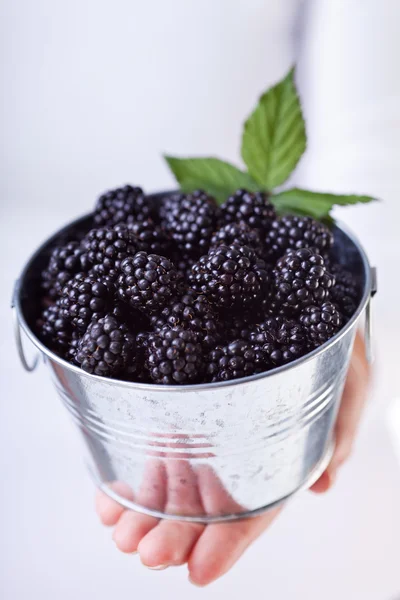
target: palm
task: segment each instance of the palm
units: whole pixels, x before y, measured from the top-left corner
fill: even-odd
[[[97,497],[97,511],[103,524],[115,527],[113,537],[118,548],[125,553],[138,553],[144,565],[152,569],[187,564],[191,581],[198,585],[206,585],[227,572],[249,546],[273,521],[281,509],[275,508],[258,517],[234,522],[205,525],[188,521],[162,520],[126,509],[100,491]],[[161,461],[155,459],[148,463],[143,485],[135,498],[127,485],[116,481],[111,486],[121,495],[135,502],[165,513],[184,515],[234,513],[241,509],[232,499],[216,479],[213,471],[204,467],[194,472],[185,460],[170,461],[167,466]],[[366,397],[369,378],[369,369],[365,359],[364,344],[361,337],[357,336],[336,426],[336,448],[330,464],[325,472],[311,489],[316,492],[326,492],[334,482],[337,470],[350,454]]]

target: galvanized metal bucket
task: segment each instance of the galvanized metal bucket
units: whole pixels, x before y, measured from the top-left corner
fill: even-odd
[[[365,312],[366,343],[370,359],[370,300],[376,289],[375,269],[371,269],[366,254],[355,238],[342,227],[335,226],[335,242],[339,255],[345,257],[346,265],[362,280],[363,294],[356,313],[339,334],[310,354],[287,365],[268,372],[238,380],[209,384],[185,386],[161,386],[118,381],[88,374],[58,357],[43,345],[34,332],[35,310],[33,301],[38,290],[40,273],[53,245],[72,231],[87,229],[89,217],[84,217],[58,232],[37,251],[28,262],[15,286],[13,302],[16,339],[22,363],[27,370],[33,370],[39,361],[28,364],[22,347],[21,328],[38,350],[50,369],[58,393],[82,434],[92,475],[101,489],[126,507],[158,517],[201,522],[226,521],[255,515],[283,501],[315,481],[328,463],[332,449],[334,425],[352,349],[356,328]]]

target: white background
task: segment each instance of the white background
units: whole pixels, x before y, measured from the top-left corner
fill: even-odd
[[[400,5],[396,0],[321,0],[300,6],[293,0],[194,0],[100,1],[5,0],[0,4],[1,82],[1,267],[0,358],[1,376],[0,459],[2,480],[0,502],[0,596],[3,600],[93,598],[193,598],[205,593],[209,599],[224,597],[324,600],[394,600],[400,593],[400,471],[385,422],[388,404],[400,395],[398,379],[398,336],[400,181],[400,82],[398,72]],[[141,566],[137,557],[123,556],[116,551],[109,532],[98,525],[93,508],[93,490],[82,463],[77,436],[42,367],[35,375],[24,374],[14,351],[9,304],[13,283],[30,252],[61,224],[88,210],[101,190],[129,182],[142,185],[148,191],[173,187],[173,182],[160,157],[162,151],[179,154],[215,154],[237,162],[240,125],[261,92],[287,71],[296,54],[299,58],[298,78],[310,135],[308,153],[294,177],[295,184],[331,191],[370,193],[384,199],[381,204],[344,210],[338,215],[354,228],[379,268],[380,290],[375,302],[378,359],[374,390],[353,456],[332,492],[325,497],[301,496],[292,503],[269,532],[256,542],[230,574],[203,592],[188,585],[184,568],[151,573]]]

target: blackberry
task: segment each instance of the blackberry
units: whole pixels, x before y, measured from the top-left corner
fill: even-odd
[[[199,190],[189,194],[176,194],[170,197],[167,204],[164,204],[164,210],[162,213],[164,216],[163,225],[165,229],[172,237],[181,252],[186,256],[197,258],[208,251],[213,232],[216,228],[219,214],[219,209],[214,198]]]
[[[77,330],[73,330],[72,333],[71,339],[68,345],[64,354],[64,359],[73,364],[79,365],[76,360],[76,355],[79,343],[81,338],[81,334]]]
[[[116,377],[121,380],[144,383],[151,383],[149,372],[145,365],[145,361],[146,355],[145,351],[148,346],[150,338],[155,335],[154,332],[144,331],[138,332],[135,337],[136,341],[136,348],[135,359],[127,364],[123,371]]]
[[[230,246],[222,245],[210,250],[209,254],[204,256],[193,266],[189,277],[189,281],[194,289],[203,294],[216,306],[227,308],[235,306],[240,306],[244,307],[253,305],[260,301],[266,295],[269,283],[269,278],[264,261],[258,258],[254,251],[246,246],[234,244]]]
[[[335,282],[334,276],[327,272],[323,258],[318,254],[306,248],[291,250],[279,260],[273,273],[274,281],[274,289],[272,301],[279,312],[289,315],[296,315],[307,306],[313,304],[320,305],[328,299],[330,290]]]
[[[67,350],[72,339],[72,327],[70,321],[63,316],[63,311],[59,299],[57,302],[44,309],[39,324],[39,335],[42,341],[52,350],[58,354],[63,355]]]
[[[146,350],[147,359],[146,364],[151,378],[155,383],[164,384],[187,384],[201,382],[205,367],[202,348],[198,340],[197,334],[191,331],[177,327],[171,328],[165,327],[156,334],[150,337],[148,346]]]
[[[342,316],[336,305],[328,301],[319,306],[307,306],[300,315],[299,320],[301,324],[306,332],[308,341],[312,348],[316,348],[321,345],[337,333],[340,329],[342,325]]]
[[[251,248],[261,257],[263,253],[263,246],[260,234],[258,230],[250,228],[246,223],[241,222],[239,223],[229,223],[221,228],[212,236],[210,245],[212,248],[221,245],[230,245],[236,242],[242,245],[245,245]]]
[[[304,217],[291,215],[287,215],[273,221],[270,229],[267,234],[265,242],[266,248],[266,256],[271,260],[275,260],[283,256],[288,249],[310,248],[315,250],[322,255],[328,251],[333,246],[333,234],[324,224],[309,217]]]
[[[109,191],[100,196],[96,204],[93,217],[94,223],[97,227],[106,226],[111,227],[120,223],[128,223],[139,220],[143,220],[149,217],[151,212],[151,205],[148,198],[146,198],[141,188],[127,185],[126,186]]]
[[[135,255],[139,248],[137,239],[132,231],[124,226],[118,225],[113,228],[104,227],[91,230],[83,240],[82,245],[84,252],[81,261],[86,268],[91,266],[94,277],[107,277],[111,282],[116,280],[121,262],[125,257]]]
[[[176,297],[159,312],[150,318],[150,322],[154,330],[158,331],[166,326],[173,327],[179,326],[197,332],[202,343],[205,348],[210,348],[214,346],[219,342],[221,334],[218,317],[214,309],[205,297],[193,290],[189,289],[182,296]]]
[[[42,287],[50,298],[56,299],[64,285],[71,279],[74,274],[81,270],[81,264],[80,259],[82,250],[78,242],[72,241],[65,245],[56,247],[52,251],[47,268],[42,272]]]
[[[250,340],[250,332],[255,322],[256,314],[254,311],[246,311],[234,312],[221,311],[221,319],[224,322],[222,326],[223,332],[223,339],[225,340],[225,344],[237,339],[246,340]]]
[[[78,274],[65,285],[61,293],[60,302],[63,317],[71,322],[73,326],[83,333],[93,318],[102,318],[112,305],[114,289],[112,285],[104,280]]]
[[[250,341],[253,343],[255,350],[259,350],[263,354],[266,364],[271,368],[285,364],[294,360],[304,355],[308,351],[307,338],[303,326],[296,321],[280,316],[271,316],[266,319],[252,328],[250,335]]]
[[[120,269],[121,273],[117,281],[117,291],[119,298],[123,301],[128,303],[133,307],[150,314],[164,306],[174,295],[176,290],[178,278],[178,274],[172,262],[164,257],[140,251],[133,257],[125,258],[121,263]]]
[[[130,224],[129,228],[137,239],[138,250],[147,252],[151,254],[157,254],[163,256],[168,256],[171,251],[171,239],[164,230],[150,219],[145,220]]]
[[[337,304],[344,317],[348,320],[355,312],[360,300],[360,287],[359,283],[352,273],[348,271],[340,264],[332,264],[331,269],[336,281],[335,284],[331,290],[330,295],[333,302]]]
[[[263,371],[261,355],[254,348],[251,343],[244,340],[235,340],[226,346],[214,348],[208,355],[206,370],[207,379],[212,382],[229,380],[248,376]]]
[[[267,317],[276,313],[272,310],[271,299],[271,291],[269,288],[267,294],[259,300],[256,304],[246,308],[241,307],[230,310],[220,309],[220,318],[224,323],[223,327],[226,334],[225,338],[230,341],[237,339],[249,339],[249,330],[255,325],[263,321]],[[268,279],[272,279],[272,271],[267,267]]]
[[[276,217],[275,209],[268,199],[268,194],[264,192],[249,192],[240,188],[230,197],[226,201],[221,207],[221,220],[223,224],[245,222],[250,228],[259,230],[260,234],[265,236],[269,230],[272,222]]]
[[[161,223],[165,223],[166,220],[168,220],[169,216],[176,207],[177,198],[179,198],[181,194],[177,193],[171,193],[173,194],[168,194],[161,198],[159,205],[158,216]]]
[[[135,351],[135,336],[129,332],[127,326],[118,319],[112,315],[108,314],[105,317],[92,321],[89,325],[85,333],[79,342],[76,354],[76,360],[85,371],[106,377],[116,376],[125,369],[128,364],[134,363]]]

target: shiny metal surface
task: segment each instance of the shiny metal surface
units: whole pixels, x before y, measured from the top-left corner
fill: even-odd
[[[375,267],[371,267],[371,282],[370,297],[367,303],[365,311],[365,335],[364,333],[366,352],[366,357],[369,363],[372,363],[374,359],[373,340],[373,328],[372,305],[372,297],[376,294],[378,286],[377,281],[377,271]]]
[[[332,447],[332,434],[358,321],[369,303],[373,288],[371,272],[366,256],[356,240],[339,228],[335,231],[337,241],[354,271],[363,280],[364,292],[358,311],[342,331],[319,349],[293,363],[259,375],[229,382],[188,386],[160,386],[117,381],[90,375],[54,355],[35,336],[32,297],[45,256],[56,239],[67,235],[69,230],[85,224],[87,217],[72,224],[50,240],[32,257],[16,285],[15,306],[19,323],[27,335],[44,356],[59,395],[81,433],[93,477],[105,491],[128,507],[166,518],[180,518],[204,522],[233,519],[257,514],[286,499],[311,481],[323,466]]]

